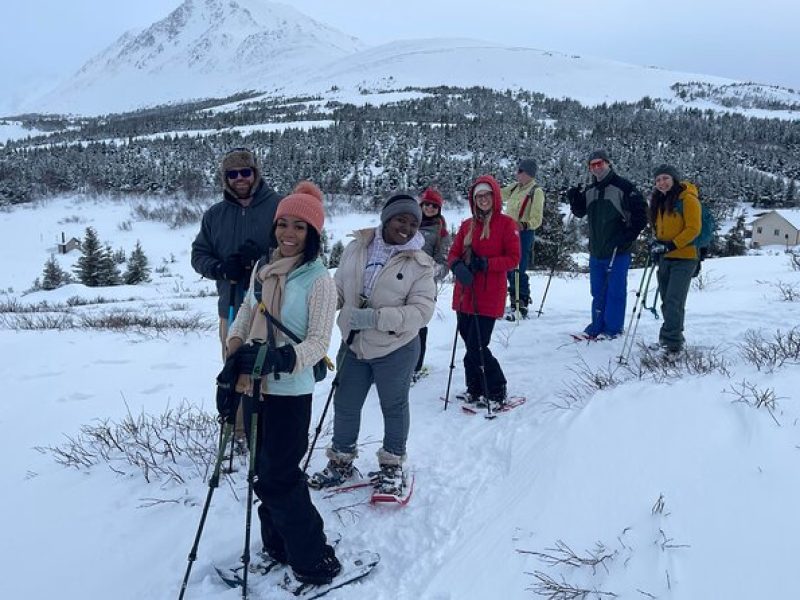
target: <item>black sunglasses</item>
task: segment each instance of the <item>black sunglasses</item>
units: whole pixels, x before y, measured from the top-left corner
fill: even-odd
[[[245,178],[249,178],[253,173],[253,168],[243,168],[241,169],[236,169],[226,170],[225,174],[228,179],[234,180],[240,177]]]
[[[421,205],[423,207],[431,207],[438,208],[438,205],[432,202],[429,202],[425,201],[427,202],[422,202]]]

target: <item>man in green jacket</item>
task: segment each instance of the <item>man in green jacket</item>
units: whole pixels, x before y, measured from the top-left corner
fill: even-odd
[[[510,301],[510,309],[505,317],[509,320],[514,320],[518,309],[521,318],[527,318],[528,306],[531,302],[529,279],[527,271],[535,236],[534,232],[542,223],[544,200],[544,191],[536,184],[537,163],[532,159],[519,160],[515,183],[502,188],[502,194],[505,205],[505,213],[513,218],[517,225],[521,247],[520,262],[517,269],[508,272],[508,290]]]

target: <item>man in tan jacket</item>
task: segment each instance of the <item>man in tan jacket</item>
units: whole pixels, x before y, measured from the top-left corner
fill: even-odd
[[[505,208],[504,212],[515,220],[520,235],[521,255],[518,269],[508,272],[508,290],[510,301],[510,309],[505,317],[509,320],[514,320],[518,309],[521,318],[527,318],[528,306],[531,302],[529,280],[527,270],[534,241],[534,231],[541,226],[545,196],[542,188],[538,186],[535,179],[538,164],[532,159],[524,159],[519,162],[515,183],[501,188]]]

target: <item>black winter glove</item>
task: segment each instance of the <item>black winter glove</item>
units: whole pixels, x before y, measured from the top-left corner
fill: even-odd
[[[218,279],[222,279],[230,281],[240,281],[244,278],[246,271],[241,254],[234,253],[222,260],[217,269],[218,273]]]
[[[488,259],[485,257],[483,257],[473,254],[469,267],[471,272],[474,273],[483,272],[488,270]]]
[[[290,373],[294,370],[296,362],[296,353],[294,347],[288,344],[277,348],[270,348],[267,352],[266,361],[270,366],[270,371],[274,373],[279,372]]]
[[[459,260],[452,264],[451,269],[457,281],[464,286],[471,286],[473,282],[473,274],[463,261]]]
[[[236,362],[236,369],[237,375],[242,374],[251,375],[255,367],[258,354],[260,350],[265,344],[257,342],[243,345],[232,355]],[[262,374],[268,373],[271,368],[267,357],[261,370]]]
[[[579,200],[582,193],[582,190],[580,186],[574,186],[569,188],[566,192],[566,196],[571,206]]]
[[[255,241],[248,239],[238,247],[237,253],[242,257],[242,262],[245,267],[250,268],[256,263],[263,253],[258,245]]]
[[[236,379],[238,375],[237,364],[235,354],[228,357],[222,370],[218,375],[216,379],[217,384],[216,403],[220,419],[229,423],[233,423],[238,406],[239,398],[239,394],[235,390]]]

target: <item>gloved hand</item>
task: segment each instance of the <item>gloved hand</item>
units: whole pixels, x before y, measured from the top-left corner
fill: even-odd
[[[251,268],[256,263],[263,253],[258,245],[255,241],[248,239],[242,244],[238,248],[237,252],[241,257],[243,265],[247,268]]]
[[[674,243],[670,241],[666,242],[661,242],[656,240],[650,244],[650,254],[651,262],[658,262],[663,255],[676,249],[676,247]]]
[[[221,262],[217,268],[218,279],[222,279],[230,281],[240,281],[244,278],[246,270],[243,265],[243,261],[241,255],[237,253],[233,253],[221,261]]]
[[[247,375],[251,375],[255,367],[258,353],[265,344],[258,342],[243,345],[230,357],[236,361],[236,370],[237,374]],[[270,371],[270,365],[267,357],[261,371],[263,375]]]
[[[354,308],[350,314],[349,325],[351,330],[357,331],[367,329],[372,329],[376,328],[377,320],[377,314],[375,309],[371,308]]]
[[[290,373],[294,370],[296,362],[296,353],[293,346],[287,344],[278,348],[269,348],[267,352],[265,363],[270,365],[270,372],[281,372]]]
[[[218,375],[216,379],[217,384],[216,403],[220,419],[232,424],[238,407],[239,397],[235,390],[235,384],[238,373],[237,369],[236,360],[232,354],[227,358],[224,366],[222,370]]]
[[[471,272],[474,273],[483,272],[488,270],[488,258],[473,254],[470,263],[469,267]]]
[[[457,281],[464,286],[471,286],[474,278],[472,273],[463,261],[458,260],[452,264],[451,269]]]
[[[566,192],[566,196],[571,206],[572,205],[579,200],[582,193],[583,193],[581,187],[583,186],[574,186],[569,188]]]

